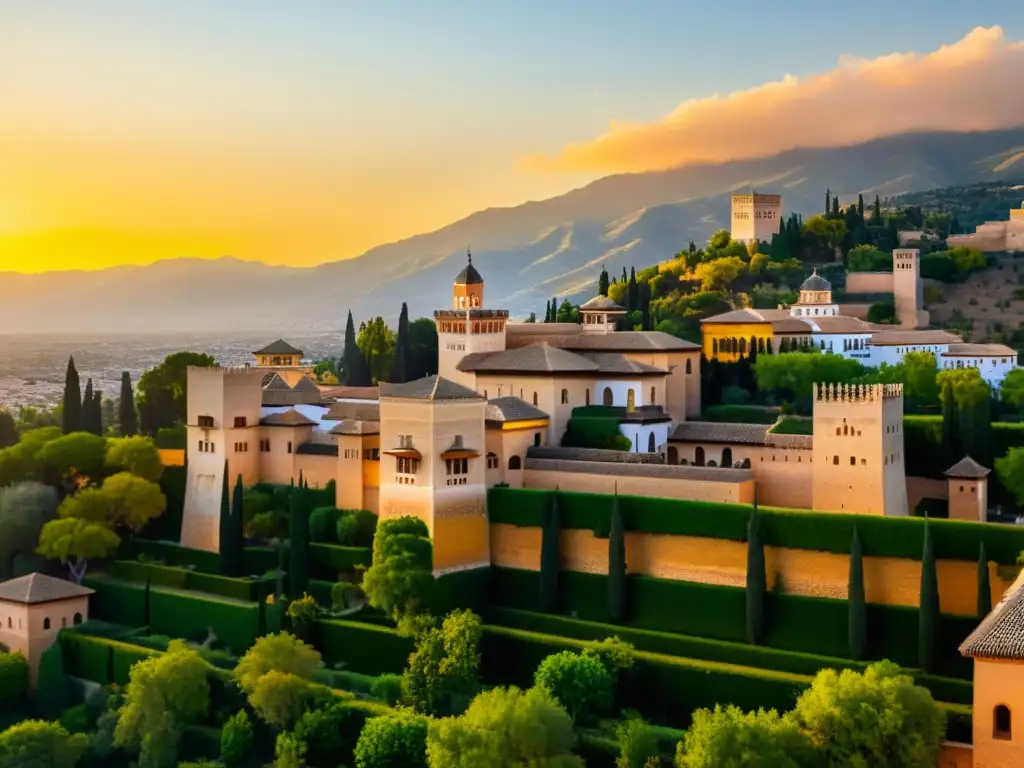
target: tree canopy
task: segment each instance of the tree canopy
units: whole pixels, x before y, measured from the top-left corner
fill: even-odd
[[[155,436],[159,430],[172,428],[185,422],[187,402],[187,368],[192,367],[211,367],[216,365],[215,359],[207,354],[188,351],[183,351],[169,355],[157,366],[144,372],[137,383],[136,401],[142,433]]]

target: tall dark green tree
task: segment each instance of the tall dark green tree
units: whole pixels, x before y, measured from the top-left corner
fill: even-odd
[[[62,411],[62,430],[64,434],[82,430],[82,395],[79,376],[72,355],[69,359],[66,373]]]
[[[625,621],[628,612],[627,601],[627,571],[624,524],[617,495],[613,496],[609,537],[608,596],[608,608],[610,619],[616,623]]]
[[[551,314],[551,310],[550,301],[546,301],[544,320],[543,322],[546,323],[550,322]]]
[[[755,495],[755,499],[748,523],[748,543],[746,577],[746,631],[748,642],[759,645],[763,636],[764,624],[764,604],[767,590],[765,556],[761,530],[761,522]]]
[[[19,439],[19,433],[16,422],[10,411],[5,408],[0,408],[0,449],[10,447],[18,443]]]
[[[551,302],[550,319],[551,323],[557,322],[557,316],[558,306],[557,297],[553,297]]]
[[[631,266],[627,290],[627,311],[632,312],[639,309],[639,302],[638,287],[635,272],[635,268]]]
[[[858,194],[857,212],[863,222],[864,212],[864,201],[863,194]]]
[[[841,218],[840,205],[837,195],[833,196],[832,203],[832,210],[831,215],[833,219],[837,219]]]
[[[621,276],[620,283],[624,284],[628,282],[627,271],[625,266],[623,266]],[[692,245],[692,240],[691,243]]]
[[[345,334],[344,347],[342,359],[343,363],[343,382],[349,386],[368,386],[372,384],[368,367],[361,351],[358,347],[352,314],[350,309],[347,317]]]
[[[848,595],[848,649],[851,659],[860,660],[865,656],[867,635],[866,622],[866,606],[863,567],[861,544],[858,532],[855,526],[851,546],[849,570]]]
[[[395,353],[390,380],[395,383],[402,383],[409,380],[409,347],[410,343],[409,332],[409,320],[407,304],[403,301],[399,318],[396,338]]]
[[[599,278],[599,295],[604,296],[608,296],[609,286],[609,275],[606,269],[603,266]]]
[[[122,373],[119,409],[119,428],[121,436],[131,436],[138,434],[138,420],[130,374],[127,370]]]
[[[831,214],[832,207],[831,202],[831,193],[829,188],[827,188],[825,198],[824,215],[827,219]]]
[[[92,422],[93,402],[94,396],[92,379],[88,378],[81,403],[81,410],[79,420],[79,430],[82,431],[92,432]]]
[[[924,539],[921,570],[919,618],[919,659],[918,666],[927,673],[933,673],[935,666],[936,641],[939,628],[940,608],[935,553],[930,528],[926,520],[924,527]]]
[[[309,512],[306,491],[303,478],[300,471],[299,481],[291,491],[289,499],[289,596],[292,601],[301,598],[307,590],[308,582],[309,542]]]
[[[540,608],[543,612],[552,613],[557,611],[558,607],[559,576],[560,566],[559,548],[560,526],[560,514],[557,491],[552,494],[551,503],[547,509],[542,530],[540,584]]]
[[[873,207],[873,215],[872,219],[874,224],[878,225],[882,225],[882,216],[879,196],[876,194]]]
[[[987,616],[992,611],[991,596],[991,591],[988,560],[983,541],[980,545],[979,552],[977,580],[977,612],[979,620]]]
[[[244,488],[241,473],[237,477],[230,505],[227,500],[228,492],[228,479],[227,466],[225,462],[225,474],[223,482],[220,527],[220,545],[221,573],[227,576],[236,577],[243,576],[244,528]]]
[[[98,435],[103,435],[102,402],[102,391],[98,390],[94,390],[90,408],[88,412],[83,411],[83,416],[86,420],[86,429],[93,434]]]

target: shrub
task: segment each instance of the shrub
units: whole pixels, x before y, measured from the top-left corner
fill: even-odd
[[[745,765],[750,756],[757,755],[759,764],[789,768],[816,765],[812,760],[813,752],[809,741],[794,723],[778,714],[775,710],[761,710],[745,713],[737,707],[716,705],[713,712],[703,708],[694,713],[693,721],[677,751],[676,765],[680,768],[715,768],[728,765]],[[828,765],[849,765],[845,762]]]
[[[28,662],[22,654],[17,652],[12,653],[2,652],[0,656],[0,706],[8,707],[20,701],[26,692],[28,684]]]
[[[563,651],[547,657],[538,667],[534,677],[535,684],[547,690],[568,712],[574,721],[585,722],[604,712],[612,703],[613,678],[610,672],[596,657]]]
[[[355,519],[357,528],[355,538],[353,544],[362,547],[368,547],[372,546],[378,522],[378,516],[369,510],[355,510],[350,513]]]
[[[350,513],[343,513],[338,518],[336,522],[335,533],[335,537],[338,544],[345,546],[350,546],[355,545],[359,532],[359,523],[354,514]]]
[[[336,540],[336,528],[341,512],[332,506],[315,508],[309,515],[309,529],[311,542],[332,543]]]
[[[0,765],[4,768],[75,768],[88,746],[88,739],[82,734],[70,734],[58,724],[39,720],[26,720],[10,727],[0,734]]]
[[[421,716],[404,713],[377,716],[368,720],[362,730],[354,751],[355,764],[356,768],[427,768],[426,752],[427,720]]]
[[[386,673],[402,672],[414,647],[411,638],[401,636],[395,629],[359,622],[331,619],[323,619],[317,622],[317,645],[322,651],[326,663],[334,665],[340,662],[358,672],[371,675]]]
[[[236,768],[242,764],[251,751],[254,737],[252,724],[245,710],[239,710],[225,723],[221,733],[220,748],[220,758],[227,768]]]
[[[322,708],[310,710],[303,714],[295,726],[294,735],[305,747],[305,762],[311,768],[334,768],[339,765],[347,765],[351,763],[354,748],[366,718],[363,712],[348,706],[341,701]]]
[[[402,699],[402,684],[403,676],[399,674],[386,673],[377,676],[371,686],[370,691],[372,696],[384,702],[390,706],[396,706]]]
[[[308,639],[312,632],[314,624],[322,612],[315,599],[308,594],[304,594],[301,598],[292,601],[288,604],[287,613],[293,630],[296,636],[302,639]]]
[[[616,768],[645,768],[650,765],[653,757],[656,766],[660,753],[657,736],[652,728],[641,719],[631,718],[617,727],[616,732],[620,748],[620,755],[616,762]]]
[[[361,594],[361,590],[358,585],[348,582],[341,581],[332,585],[331,590],[331,600],[332,610],[337,611],[343,610],[355,606],[358,599]]]

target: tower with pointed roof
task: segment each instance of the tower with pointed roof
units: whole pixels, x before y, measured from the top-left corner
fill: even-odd
[[[990,470],[981,465],[969,456],[965,456],[944,472],[948,480],[949,502],[949,518],[963,520],[987,522],[988,501],[987,494],[987,480]]]
[[[438,334],[438,371],[441,376],[469,387],[473,387],[473,378],[458,370],[458,364],[466,355],[477,352],[496,352],[505,350],[508,310],[488,309],[484,307],[484,280],[472,261],[472,254],[467,248],[467,264],[456,276],[453,284],[451,309],[436,310],[434,316]]]

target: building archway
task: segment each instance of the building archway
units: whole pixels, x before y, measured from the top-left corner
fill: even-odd
[[[519,455],[515,455],[510,457],[508,463],[508,470],[521,470],[521,459]]]
[[[732,452],[730,447],[725,447],[722,452],[721,467],[730,467],[733,465]]]
[[[705,452],[703,447],[697,447],[695,450],[694,466],[704,466],[705,462]]]
[[[603,394],[603,405],[610,408],[613,404],[613,395],[612,391],[610,387],[605,387]]]
[[[656,447],[655,436],[653,430],[649,435],[647,453],[656,453]]]
[[[679,464],[678,449],[674,446],[670,446],[667,450],[667,463],[670,465],[675,465]]]
[[[1001,740],[1012,740],[1012,716],[1009,707],[1003,704],[999,704],[994,708],[993,715],[993,738]]]

